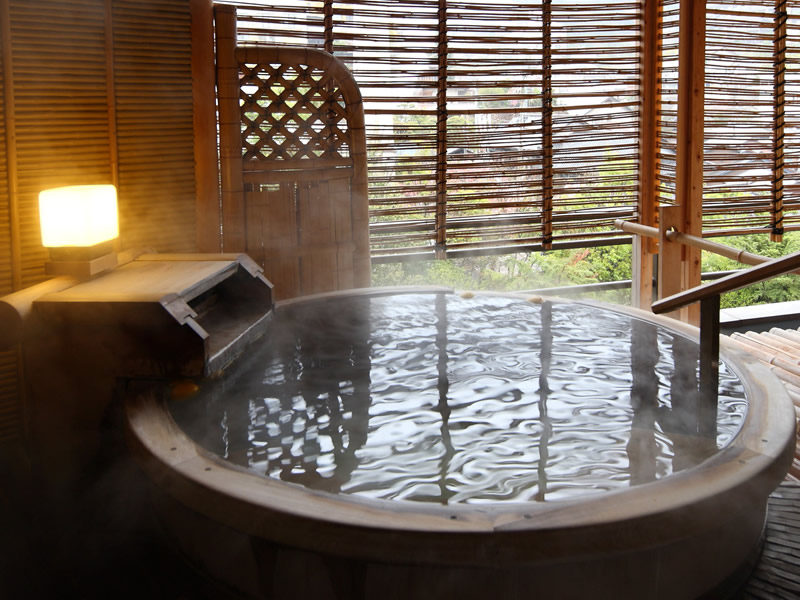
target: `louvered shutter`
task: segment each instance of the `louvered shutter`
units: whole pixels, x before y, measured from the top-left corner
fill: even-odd
[[[159,0],[114,0],[113,5],[114,75],[118,148],[121,243],[124,248],[147,247],[162,252],[192,252],[195,248],[195,178],[194,173],[190,23],[189,1]]]

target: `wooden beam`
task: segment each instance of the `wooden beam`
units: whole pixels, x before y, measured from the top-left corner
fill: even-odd
[[[217,5],[215,9],[217,60],[217,79],[219,103],[221,190],[223,252],[246,252],[245,206],[242,167],[241,120],[239,105],[239,65],[235,54],[236,44],[236,9],[230,5]]]
[[[706,0],[680,0],[679,62],[676,171],[676,198],[681,210],[680,232],[702,237],[704,109],[705,23]],[[684,245],[680,268],[682,289],[686,290],[701,285],[701,250]],[[700,318],[699,306],[691,306],[689,310],[688,321],[698,326]]]
[[[105,45],[107,104],[109,131],[109,154],[111,177],[111,183],[119,189],[119,153],[117,127],[114,55],[113,0],[105,0],[104,11]],[[117,251],[121,250],[118,240],[115,244]]]
[[[200,252],[221,252],[220,223],[219,171],[217,157],[216,101],[215,92],[213,12],[212,0],[190,0],[191,32],[192,51],[191,55],[195,172],[196,198],[196,249]]]
[[[660,100],[658,85],[658,70],[660,58],[658,38],[661,21],[658,8],[658,0],[644,0],[640,66],[641,73],[640,84],[641,109],[639,128],[639,190],[637,210],[639,224],[655,227],[657,203],[656,196],[656,183],[658,176],[657,151],[657,142],[659,135],[657,110]],[[653,240],[638,235],[633,242],[632,295],[633,306],[643,309],[649,309],[653,295],[653,255],[658,253],[657,245]]]
[[[662,206],[660,210],[659,225],[659,242],[660,252],[658,264],[658,299],[668,297],[683,291],[681,272],[681,257],[683,253],[683,245],[668,238],[669,231],[675,230],[681,225],[682,208],[678,206]],[[681,309],[682,312],[678,311],[667,316],[684,320],[688,317],[686,309]]]
[[[774,277],[800,269],[800,251],[770,261],[743,271],[736,272],[712,282],[667,297],[658,301],[653,304],[653,313],[666,313],[697,302],[714,295],[719,295],[758,283]]]
[[[697,403],[698,419],[698,432],[701,436],[715,440],[717,431],[717,417],[719,378],[720,315],[720,295],[714,295],[701,300],[700,347],[699,372],[699,395]]]
[[[9,205],[9,227],[12,285],[12,292],[22,289],[22,260],[17,159],[16,147],[15,104],[10,14],[9,0],[0,0],[0,50],[2,54],[5,131],[6,135],[6,165]]]

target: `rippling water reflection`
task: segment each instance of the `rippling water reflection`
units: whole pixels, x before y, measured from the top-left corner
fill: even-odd
[[[170,404],[177,422],[200,444],[230,461],[272,477],[327,491],[374,497],[443,503],[554,500],[653,481],[702,461],[735,435],[746,411],[742,385],[723,363],[720,367],[720,390],[716,426],[697,422],[697,343],[625,314],[572,303],[531,303],[505,297],[477,296],[468,300],[452,294],[418,294],[324,301],[281,311],[263,344],[222,380],[208,385],[199,396]],[[714,431],[705,438],[698,431]]]

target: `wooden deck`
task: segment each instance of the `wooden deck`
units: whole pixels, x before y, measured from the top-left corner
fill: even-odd
[[[771,496],[769,501],[768,520],[763,549],[758,563],[746,584],[735,597],[735,600],[753,600],[800,599],[800,439],[798,439],[793,465],[786,479]],[[773,328],[766,332],[731,333],[730,339],[768,365],[772,371],[783,383],[795,406],[795,413],[800,418],[800,334],[797,330]]]
[[[754,332],[738,333],[731,334],[730,339],[743,349],[749,352],[764,362],[783,383],[789,395],[794,403],[796,415],[800,418],[800,331],[773,328],[766,332],[758,333]],[[800,444],[795,451],[795,455],[792,467],[787,479],[793,481],[800,481]]]
[[[786,481],[770,496],[767,526],[763,549],[758,563],[748,581],[735,597],[735,600],[756,600],[795,599],[800,598],[800,482]]]

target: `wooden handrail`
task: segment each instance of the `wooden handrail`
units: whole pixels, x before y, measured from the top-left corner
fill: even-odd
[[[701,302],[700,312],[698,406],[709,418],[702,420],[708,428],[705,434],[715,435],[719,380],[720,304],[721,294],[766,280],[782,274],[796,272],[800,266],[800,252],[776,259],[770,259],[741,251],[694,236],[673,231],[665,231],[666,241],[690,245],[714,252],[744,263],[761,263],[752,268],[734,273],[705,285],[701,285],[672,295],[652,303],[651,308],[654,313],[669,313],[695,302]],[[634,223],[616,221],[615,226],[632,234],[652,236],[661,235],[658,229]]]
[[[653,313],[664,313],[673,311],[687,305],[769,279],[773,277],[791,272],[800,268],[800,251],[793,254],[778,258],[746,270],[735,273],[708,284],[696,287],[673,295],[657,301],[652,304]]]
[[[771,258],[741,250],[700,237],[671,230],[664,233],[669,241],[683,244],[714,253],[747,265],[757,265],[769,262]],[[655,238],[659,238],[659,229],[637,223],[615,219],[615,226],[619,229],[628,233]]]

